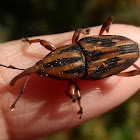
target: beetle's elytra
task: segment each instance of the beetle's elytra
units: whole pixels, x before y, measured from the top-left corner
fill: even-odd
[[[109,17],[105,22],[102,27],[98,36],[92,36],[81,38],[83,39],[78,40],[80,33],[88,34],[89,30],[88,29],[84,30],[83,29],[79,29],[75,31],[72,39],[72,44],[68,45],[62,46],[56,49],[54,45],[47,41],[38,39],[31,40],[25,39],[26,42],[33,43],[40,42],[40,44],[51,51],[51,52],[33,66],[27,69],[23,69],[17,68],[13,66],[6,66],[0,63],[0,67],[1,66],[14,69],[22,70],[24,71],[11,80],[10,85],[13,86],[18,79],[27,76],[27,78],[19,95],[11,107],[11,110],[14,110],[16,104],[20,97],[23,93],[29,77],[33,73],[37,73],[38,75],[55,78],[59,80],[68,80],[69,83],[68,90],[66,90],[66,95],[70,97],[73,102],[77,102],[80,108],[77,114],[80,114],[80,119],[83,112],[83,109],[81,103],[81,98],[80,89],[78,85],[77,79],[88,80],[97,80],[101,79],[106,78],[113,75],[124,76],[134,76],[140,74],[140,68],[133,63],[139,58],[139,44],[125,37],[116,35],[102,35],[104,31],[108,32],[111,24],[113,20],[113,17]],[[136,69],[128,72],[120,72],[131,66],[132,65]]]

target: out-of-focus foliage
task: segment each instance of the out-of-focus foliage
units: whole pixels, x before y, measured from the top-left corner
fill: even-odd
[[[80,27],[83,28],[91,26],[101,25],[105,20],[108,16],[112,15],[115,19],[115,23],[129,24],[133,25],[140,26],[140,0],[25,0],[16,0],[12,1],[8,0],[6,1],[2,1],[0,5],[0,42],[3,42],[15,39],[19,39],[23,37],[34,36],[64,32],[73,30]],[[138,91],[133,97],[123,104],[102,116],[97,118],[82,125],[76,128],[71,129],[45,138],[37,139],[40,140],[102,140],[140,140],[140,96]]]
[[[70,31],[76,28],[83,27],[93,26],[102,24],[108,16],[112,15],[115,19],[114,23],[122,23],[136,25],[140,26],[140,0],[83,0],[25,0],[16,0],[12,1],[8,0],[1,2],[0,7],[0,42],[8,41],[9,40],[18,39],[24,36],[24,37],[40,35],[46,34],[50,34],[63,32]]]

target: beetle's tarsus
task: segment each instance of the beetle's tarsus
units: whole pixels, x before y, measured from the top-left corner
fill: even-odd
[[[80,114],[79,119],[83,118],[82,117],[83,113],[83,108],[79,108],[81,109],[78,111],[79,116]]]
[[[75,103],[77,100],[74,98],[72,98],[72,102]]]
[[[91,29],[90,31],[90,28],[83,29],[79,28],[80,29],[76,29],[73,35],[72,40],[72,44],[75,44],[78,40],[81,33],[85,36],[90,33]]]
[[[28,38],[24,38],[24,36],[22,40],[24,42],[29,42],[27,43],[31,44],[30,40]]]
[[[91,30],[88,26],[86,29],[81,29],[81,33],[85,35],[84,36],[88,35],[88,33],[89,35]]]
[[[70,97],[72,99],[73,103],[77,102],[79,106],[80,110],[79,109],[78,114],[83,114],[83,109],[81,103],[80,99],[81,101],[81,95],[80,90],[78,85],[77,80],[69,80],[69,86],[67,91],[66,89],[66,95]],[[80,119],[82,116],[83,115],[80,115]]]

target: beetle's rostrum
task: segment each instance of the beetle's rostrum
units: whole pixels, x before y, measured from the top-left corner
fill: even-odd
[[[75,30],[74,34],[72,38],[72,44],[68,45],[62,46],[56,49],[54,45],[47,41],[39,39],[30,40],[24,39],[25,42],[32,43],[40,42],[40,44],[51,51],[51,52],[33,66],[27,69],[23,69],[17,68],[13,66],[6,66],[0,63],[0,66],[13,69],[24,70],[21,73],[11,80],[10,85],[13,86],[17,80],[25,76],[28,76],[25,82],[19,95],[13,104],[12,103],[11,110],[13,111],[17,102],[21,96],[24,92],[25,87],[29,78],[32,73],[37,73],[38,75],[47,77],[48,76],[60,80],[68,80],[68,90],[66,90],[66,95],[70,97],[73,102],[77,102],[80,108],[78,112],[81,119],[83,112],[83,108],[81,104],[81,96],[80,89],[78,85],[77,79],[88,80],[97,80],[101,79],[106,78],[113,75],[124,76],[134,76],[140,74],[140,68],[134,64],[139,57],[139,44],[132,40],[128,38],[123,36],[113,35],[102,35],[104,31],[108,32],[113,21],[113,17],[109,17],[105,22],[102,27],[99,34],[100,35],[85,37],[79,40],[80,32],[85,34],[89,33],[89,29],[81,29]],[[133,65],[135,69],[131,71],[127,72],[121,72],[132,65]]]

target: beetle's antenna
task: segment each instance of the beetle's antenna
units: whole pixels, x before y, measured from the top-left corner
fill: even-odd
[[[39,67],[36,65],[35,65],[31,67],[27,69],[26,69],[21,73],[11,80],[10,85],[13,86],[17,80],[25,76],[27,76],[26,80],[25,81],[21,91],[17,98],[14,102],[11,107],[11,111],[13,111],[15,107],[15,106],[19,99],[22,95],[24,92],[24,90],[26,86],[28,79],[29,81],[30,74],[35,73],[37,73],[39,71]]]
[[[18,101],[24,92],[24,88],[25,89],[30,76],[31,75],[28,75],[25,81],[21,91],[20,93],[14,102],[11,107],[11,111],[14,111],[15,106]]]
[[[18,68],[11,65],[7,66],[2,64],[0,64],[1,67],[6,67],[7,68],[20,70],[26,70],[24,69]]]

